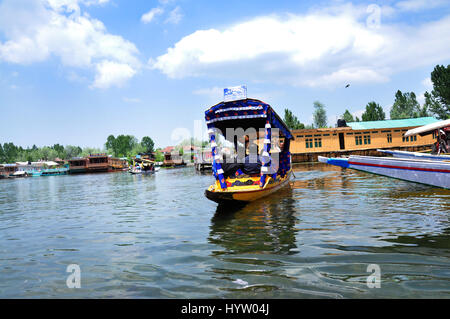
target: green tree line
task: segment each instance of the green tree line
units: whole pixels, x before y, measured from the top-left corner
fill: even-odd
[[[390,119],[403,119],[433,116],[442,120],[450,118],[450,66],[437,65],[431,73],[431,81],[433,85],[433,89],[429,92],[424,93],[425,100],[422,106],[417,100],[417,95],[413,92],[404,92],[397,90],[393,104],[390,110]],[[284,123],[291,129],[318,128],[327,126],[325,106],[317,100],[314,104],[313,124],[309,126],[305,126],[289,109],[285,109]],[[356,116],[355,118],[347,108],[341,118],[348,122],[371,121],[386,120],[386,115],[382,107],[373,100],[366,105],[365,110],[360,119]]]
[[[4,163],[27,162],[25,161],[35,162],[41,160],[54,160],[57,158],[65,160],[75,157],[83,157],[98,153],[105,153],[117,157],[130,157],[142,153],[150,153],[154,151],[154,142],[150,137],[146,136],[139,142],[133,135],[120,135],[116,137],[110,134],[105,144],[105,149],[86,147],[82,148],[78,146],[54,144],[53,146],[48,146],[38,147],[35,145],[25,148],[9,143],[0,144],[0,163]]]

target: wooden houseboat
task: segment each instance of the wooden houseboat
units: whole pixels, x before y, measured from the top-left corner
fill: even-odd
[[[128,170],[129,167],[128,162],[125,158],[120,158],[108,157],[108,171],[110,172],[114,172]]]
[[[91,154],[86,158],[88,159],[87,166],[87,172],[91,173],[102,172],[107,172],[109,167],[108,160],[108,155],[105,153],[100,153],[98,154]]]
[[[345,126],[333,128],[326,128],[295,130],[291,131],[295,138],[291,145],[292,159],[293,162],[310,162],[318,160],[318,156],[331,157],[336,157],[352,155],[375,156],[382,155],[376,149],[393,149],[409,151],[418,151],[431,150],[433,144],[436,138],[435,134],[424,136],[403,136],[407,131],[413,128],[436,122],[438,121],[432,117],[396,120],[374,121],[345,123]]]
[[[86,158],[79,157],[75,157],[69,160],[69,173],[71,174],[86,173],[87,171],[87,167],[88,159]]]
[[[183,159],[181,155],[177,152],[173,146],[169,146],[162,150],[164,154],[164,159],[163,166],[168,167],[175,167],[186,166],[186,164]]]

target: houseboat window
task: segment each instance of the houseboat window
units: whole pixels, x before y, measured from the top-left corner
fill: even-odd
[[[322,139],[320,138],[315,138],[314,140],[314,144],[316,148],[318,148],[322,147]]]
[[[413,135],[415,136],[411,136],[411,141],[417,141],[417,135]]]
[[[391,133],[391,130],[383,130],[380,132],[385,133]]]
[[[295,137],[301,138],[305,136],[302,135],[298,135]]]
[[[306,142],[306,148],[313,148],[313,139],[307,139],[305,140]]]
[[[392,135],[393,134],[389,133],[387,135],[387,141],[388,143],[392,143]]]
[[[347,133],[347,135],[353,135],[353,133]]]
[[[362,136],[355,136],[355,144],[358,145],[362,145]]]
[[[400,130],[394,130],[394,132],[400,132]]]
[[[372,133],[376,134],[377,133],[379,132],[377,131],[372,131]]]
[[[364,135],[364,144],[371,144],[371,142],[370,135]]]
[[[437,131],[433,132],[432,136],[434,140],[436,137],[437,139],[437,135],[436,132]]]
[[[409,142],[409,137],[404,137],[403,135],[402,141],[404,142],[406,142],[404,141]]]
[[[323,136],[330,136],[330,134],[323,134]]]

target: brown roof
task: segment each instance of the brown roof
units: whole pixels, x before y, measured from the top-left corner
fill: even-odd
[[[169,153],[173,151],[174,150],[174,146],[167,146],[167,147],[161,150],[161,152],[165,153]]]

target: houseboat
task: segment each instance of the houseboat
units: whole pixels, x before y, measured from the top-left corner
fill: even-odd
[[[415,152],[431,150],[436,139],[436,133],[422,136],[406,136],[406,132],[411,129],[437,122],[439,121],[432,117],[424,117],[410,119],[358,122],[345,123],[345,121],[338,121],[338,127],[328,128],[293,130],[292,133],[295,137],[295,141],[291,142],[292,162],[312,162],[317,161],[318,156],[329,157],[336,157],[353,155],[374,156],[378,156],[381,154],[376,149],[394,150],[392,149]]]
[[[163,166],[166,167],[179,167],[186,166],[186,163],[183,159],[182,155],[180,155],[178,151],[173,146],[169,146],[162,150],[164,154],[164,159]]]
[[[108,155],[105,153],[100,153],[98,154],[90,154],[87,158],[88,162],[87,163],[87,172],[90,173],[104,172],[108,172],[109,165],[108,162]]]
[[[75,157],[69,160],[69,173],[72,174],[86,173],[87,171],[87,166],[88,160],[87,158],[79,157]]]
[[[117,172],[122,171],[130,169],[129,168],[128,162],[126,158],[115,158],[110,156],[109,158],[108,156],[108,171],[111,172]]]
[[[210,150],[205,150],[199,149],[196,153],[194,157],[194,161],[195,169],[198,171],[202,171],[211,170],[212,168],[212,154]]]

